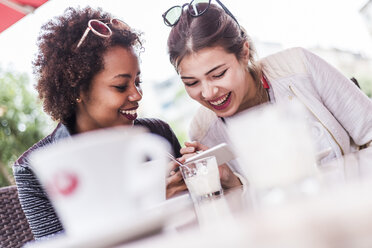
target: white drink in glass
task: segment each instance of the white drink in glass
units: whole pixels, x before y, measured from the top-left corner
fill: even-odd
[[[217,193],[221,193],[221,186],[218,167],[215,156],[204,158],[196,161],[185,164],[182,169],[184,179],[189,191],[192,196],[197,197],[202,197],[210,195]]]

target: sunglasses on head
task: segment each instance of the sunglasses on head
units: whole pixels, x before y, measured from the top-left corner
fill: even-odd
[[[118,19],[110,19],[109,22],[105,23],[101,20],[95,19],[91,19],[93,20],[89,20],[88,25],[83,35],[79,41],[76,48],[79,48],[88,35],[89,31],[91,31],[98,36],[104,38],[110,37],[112,35],[112,31],[109,27],[108,25],[110,25],[116,28],[117,29],[126,30],[130,30],[130,27],[124,22]]]
[[[188,13],[193,17],[197,17],[200,16],[206,12],[210,6],[211,0],[193,0],[189,3],[186,3],[181,6],[174,6],[167,10],[162,16],[166,25],[171,27],[176,25],[180,18],[182,14],[182,11],[185,6],[187,6]],[[238,21],[236,19],[228,9],[223,5],[221,1],[217,0],[216,1],[229,16],[239,25]]]

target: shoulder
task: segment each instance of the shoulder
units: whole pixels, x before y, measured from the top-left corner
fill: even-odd
[[[312,53],[308,50],[302,47],[293,47],[291,48],[285,49],[275,53],[269,55],[261,59],[261,61],[266,61],[279,60],[284,59],[282,60],[302,59],[307,55],[305,54],[310,54]]]
[[[155,118],[139,118],[135,120],[134,125],[137,125],[142,126],[148,128],[150,132],[155,133],[163,133],[168,131],[171,129],[169,125],[169,124],[162,120]]]
[[[54,130],[53,132],[36,143],[26,151],[18,158],[14,164],[14,168],[16,172],[18,168],[19,167],[28,167],[29,165],[29,157],[31,153],[41,148],[53,143],[62,138],[68,135],[70,135],[65,133],[65,131],[66,127],[61,124],[59,124]]]
[[[189,131],[189,135],[191,140],[195,140],[199,141],[202,140],[207,133],[209,129],[218,119],[217,115],[214,112],[203,106],[201,106],[197,111],[192,120],[190,124]]]
[[[304,48],[300,47],[293,47],[295,48],[290,48],[270,55],[261,59],[260,62],[261,67],[266,76],[271,79],[278,79],[296,74],[307,74],[307,66],[306,66],[309,56],[313,55],[312,53]]]
[[[51,135],[49,135],[47,136],[38,142],[36,143],[26,151],[18,158],[14,164],[14,168],[16,172],[17,171],[17,167],[29,167],[29,157],[31,153],[51,143]]]
[[[140,118],[135,120],[134,125],[138,125],[146,128],[152,133],[160,136],[168,140],[168,141],[171,145],[173,150],[173,153],[178,157],[182,155],[179,152],[180,148],[181,148],[177,138],[175,134],[167,122],[154,118]]]
[[[142,126],[143,127],[147,128],[150,132],[161,136],[169,140],[175,139],[175,135],[169,124],[162,120],[155,118],[140,118],[135,120],[134,125]]]

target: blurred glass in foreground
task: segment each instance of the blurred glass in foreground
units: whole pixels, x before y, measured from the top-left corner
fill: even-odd
[[[227,120],[228,132],[237,152],[239,164],[240,163],[252,189],[255,193],[258,199],[258,203],[276,203],[284,201],[310,191],[315,190],[308,185],[316,175],[317,171],[314,147],[309,128],[303,116],[304,107],[300,103],[293,99],[290,104],[280,103],[273,105],[263,105],[253,109],[241,113],[236,116]]]

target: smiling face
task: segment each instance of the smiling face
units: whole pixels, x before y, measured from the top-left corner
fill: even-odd
[[[104,54],[103,59],[104,68],[94,76],[91,82],[88,92],[81,92],[80,97],[81,101],[77,104],[76,123],[76,132],[83,132],[101,128],[105,128],[123,125],[132,125],[137,116],[138,103],[142,98],[142,91],[140,85],[140,70],[137,56],[131,47],[127,49],[117,46],[111,48]]]
[[[211,47],[205,48],[197,52],[184,57],[179,65],[178,70],[186,90],[190,97],[197,101],[201,104],[215,112],[218,116],[223,117],[231,116],[255,104],[255,99],[257,98],[256,89],[253,79],[246,68],[248,63],[249,51],[247,43],[246,51],[239,62],[234,54],[228,53],[221,47]]]

